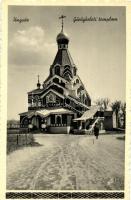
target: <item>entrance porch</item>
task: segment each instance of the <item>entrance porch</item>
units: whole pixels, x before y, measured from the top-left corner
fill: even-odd
[[[26,123],[27,126],[28,124],[28,131],[31,132],[39,132],[62,133],[70,133],[73,127],[72,126],[73,119],[76,117],[76,113],[75,113],[72,111],[63,108],[60,108],[56,109],[47,109],[30,112],[29,111],[25,117]],[[24,120],[21,120],[21,128],[23,128]]]

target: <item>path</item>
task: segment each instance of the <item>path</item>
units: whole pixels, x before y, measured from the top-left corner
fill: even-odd
[[[27,147],[16,151],[12,153],[7,156],[7,189],[13,190],[11,189],[46,190],[109,190],[119,190],[123,189],[124,169],[124,140],[120,140],[116,139],[118,135],[106,135],[100,136],[97,141],[93,136],[67,135],[47,135],[35,135],[36,142],[40,142],[41,146],[35,147]]]

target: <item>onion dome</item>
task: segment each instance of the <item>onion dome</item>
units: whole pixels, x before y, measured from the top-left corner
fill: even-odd
[[[69,43],[69,39],[67,35],[65,33],[64,34],[62,30],[59,34],[58,34],[56,39],[58,44],[68,44]]]

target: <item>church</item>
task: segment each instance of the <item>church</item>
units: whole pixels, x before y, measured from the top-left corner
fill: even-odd
[[[36,132],[61,133],[73,133],[77,132],[84,133],[89,132],[91,125],[95,124],[99,119],[103,120],[103,116],[99,116],[98,110],[98,106],[91,106],[91,99],[85,87],[77,73],[77,68],[70,54],[69,49],[69,40],[68,36],[64,33],[63,26],[63,19],[66,17],[62,15],[61,17],[62,23],[62,27],[60,32],[56,38],[58,49],[56,55],[52,64],[49,70],[49,75],[43,83],[44,84],[40,84],[39,75],[38,77],[38,81],[36,89],[28,92],[28,111],[20,114],[20,129],[23,130],[25,129],[32,132]]]

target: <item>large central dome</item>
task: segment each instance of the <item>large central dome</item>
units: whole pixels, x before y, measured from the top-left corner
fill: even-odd
[[[58,44],[68,44],[69,43],[69,39],[67,35],[68,34],[63,33],[63,31],[62,31],[58,34],[56,39]]]

